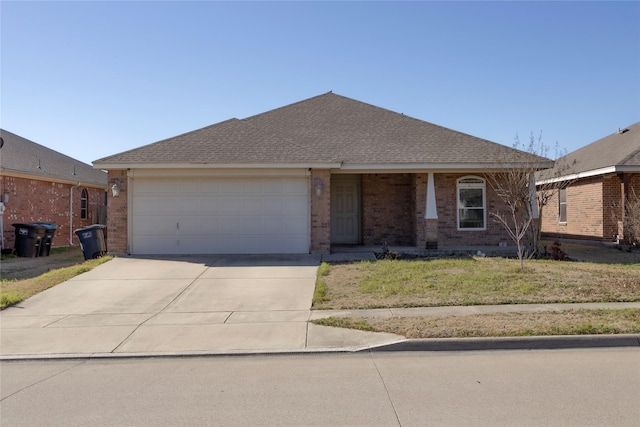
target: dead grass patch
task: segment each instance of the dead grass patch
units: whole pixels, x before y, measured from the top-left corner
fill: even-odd
[[[317,324],[372,331],[393,333],[410,339],[431,338],[524,336],[558,335],[611,334],[640,334],[640,309],[611,309],[593,310],[581,309],[556,312],[533,312],[501,313],[476,315],[434,317],[356,318],[329,318],[312,321]]]

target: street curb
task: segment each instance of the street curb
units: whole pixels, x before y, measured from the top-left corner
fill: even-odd
[[[493,350],[523,350],[556,349],[599,348],[622,347],[640,347],[640,335],[625,334],[623,335],[596,335],[562,336],[509,337],[491,338],[462,338],[426,339],[413,339],[362,350],[371,352],[428,351],[470,351]]]
[[[538,350],[561,349],[640,347],[640,335],[624,334],[626,335],[601,335],[555,336],[508,337],[492,338],[455,338],[433,339],[412,339],[376,346],[356,349],[350,348],[323,348],[300,350],[248,350],[212,352],[208,351],[197,352],[137,353],[109,353],[24,355],[4,356],[0,357],[1,362],[36,361],[89,360],[107,360],[169,358],[226,357],[249,356],[269,356],[342,354],[370,352],[374,353],[395,352],[481,351],[502,350]]]

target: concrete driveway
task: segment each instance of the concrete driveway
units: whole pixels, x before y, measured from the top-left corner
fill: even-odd
[[[306,351],[318,351],[359,348],[396,341],[402,338],[389,334],[376,334],[317,326],[308,323],[319,257],[309,255],[273,256],[191,256],[151,258],[127,257],[116,258],[92,270],[0,312],[0,358],[46,357],[181,354],[211,354]]]

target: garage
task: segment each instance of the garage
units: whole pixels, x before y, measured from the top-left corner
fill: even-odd
[[[129,177],[131,227],[129,231],[132,254],[237,254],[272,253],[309,253],[309,183],[307,175],[300,172],[299,176],[183,176]]]

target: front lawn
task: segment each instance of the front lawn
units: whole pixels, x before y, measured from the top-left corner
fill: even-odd
[[[597,302],[629,302],[640,301],[640,264],[611,264],[534,260],[526,262],[526,271],[521,273],[518,260],[500,258],[462,257],[425,260],[389,260],[345,264],[323,265],[319,271],[313,305],[313,309],[358,309],[435,306]],[[507,336],[602,334],[640,334],[640,309],[580,310],[555,312],[525,312],[454,316],[370,318],[360,317],[331,317],[312,321],[320,325],[393,333],[410,338],[490,337]]]
[[[520,272],[517,260],[501,258],[463,257],[425,260],[387,260],[334,265],[323,267],[325,274],[319,277],[317,287],[323,291],[315,293],[313,309],[356,309],[402,307],[551,303],[600,302],[623,302],[640,301],[640,264],[600,264],[584,262],[565,262],[546,260],[531,260],[526,263],[526,272]]]

